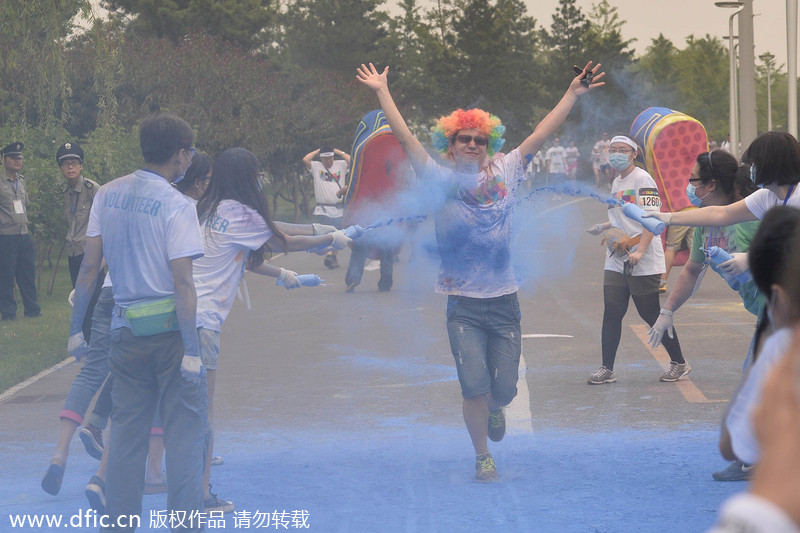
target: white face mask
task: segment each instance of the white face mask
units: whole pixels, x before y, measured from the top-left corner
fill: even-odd
[[[625,170],[630,165],[630,161],[627,154],[623,153],[609,153],[609,164],[613,167],[619,171]]]
[[[172,181],[173,185],[178,183],[184,179],[186,170],[187,170],[191,164],[191,160],[189,161],[185,171],[181,164],[181,154],[183,151],[183,149],[178,152],[178,157],[179,175]]]

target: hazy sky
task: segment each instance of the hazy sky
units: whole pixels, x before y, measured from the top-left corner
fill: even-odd
[[[638,53],[643,53],[652,40],[662,33],[680,49],[684,48],[686,37],[693,34],[698,38],[707,34],[720,37],[729,35],[728,19],[735,10],[716,7],[713,0],[609,0],[609,4],[616,7],[621,19],[627,22],[622,28],[624,39],[637,38],[634,47]],[[786,36],[786,0],[753,0],[755,52],[757,64],[761,64],[757,57],[768,51],[776,56],[776,64],[785,66],[780,70],[785,71],[787,53]],[[558,5],[558,0],[524,0],[528,8],[528,13],[537,19],[537,24],[549,28],[552,22],[552,17]],[[599,3],[599,0],[577,0],[577,4],[587,16],[593,3]],[[734,35],[738,34],[738,16],[734,20]]]

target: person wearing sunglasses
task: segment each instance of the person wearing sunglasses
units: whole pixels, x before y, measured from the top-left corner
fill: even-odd
[[[479,481],[490,481],[498,477],[496,466],[488,447],[488,438],[498,442],[505,433],[504,407],[515,397],[521,346],[520,315],[511,249],[511,224],[516,188],[526,177],[525,169],[546,139],[560,127],[579,97],[603,85],[600,65],[589,62],[572,81],[559,102],[520,145],[506,154],[497,154],[504,143],[504,127],[498,117],[479,109],[459,109],[439,119],[433,129],[433,146],[444,158],[444,165],[434,161],[420,141],[412,134],[389,92],[387,76],[389,67],[380,72],[372,63],[357,68],[357,79],[375,93],[393,133],[403,148],[418,178],[442,191],[442,199],[435,214],[437,243],[441,262],[436,291],[448,296],[446,317],[448,334],[461,386],[463,417],[476,454],[475,475]]]
[[[617,382],[614,365],[622,330],[622,321],[627,311],[630,299],[632,299],[640,316],[651,327],[660,315],[659,287],[661,275],[665,270],[665,260],[660,236],[645,230],[641,224],[625,216],[621,205],[608,208],[608,221],[594,226],[587,231],[595,236],[613,229],[625,234],[626,238],[638,239],[638,243],[623,253],[608,253],[605,258],[603,287],[604,309],[601,338],[602,366],[587,379],[589,385],[599,385]],[[655,181],[645,170],[635,165],[638,148],[637,143],[628,136],[618,135],[610,139],[609,162],[619,173],[612,183],[611,195],[618,200],[635,204],[645,211],[660,209],[661,203]],[[661,382],[675,382],[692,370],[683,357],[677,336],[673,335],[664,339],[664,346],[670,357],[670,366],[660,377]],[[612,232],[606,234],[608,239]]]

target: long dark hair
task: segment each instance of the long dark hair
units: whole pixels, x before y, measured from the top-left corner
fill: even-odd
[[[209,186],[197,206],[199,220],[202,225],[215,213],[220,202],[228,199],[236,201],[251,208],[257,212],[276,236],[285,243],[287,238],[277,229],[270,216],[268,203],[260,188],[259,175],[260,164],[258,158],[251,152],[243,148],[232,148],[225,151],[216,158]],[[261,248],[250,253],[248,259],[248,267],[252,268],[263,263],[265,252],[270,249],[266,243]]]

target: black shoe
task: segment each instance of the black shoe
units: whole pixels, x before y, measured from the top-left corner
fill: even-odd
[[[712,474],[713,479],[717,481],[746,481],[750,479],[752,472],[753,466],[749,466],[740,461],[733,461],[726,469]]]
[[[352,293],[357,285],[359,285],[356,283],[348,283],[346,286],[345,293]]]
[[[64,470],[63,466],[55,462],[51,462],[42,480],[41,485],[42,489],[49,494],[53,495],[57,495],[60,490],[63,478]]]
[[[90,503],[90,507],[99,515],[104,515],[105,513],[106,501],[104,491],[105,491],[104,482],[99,476],[93,475],[90,480],[85,489],[85,494]]]

